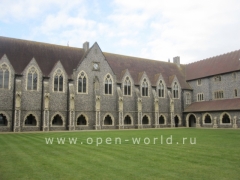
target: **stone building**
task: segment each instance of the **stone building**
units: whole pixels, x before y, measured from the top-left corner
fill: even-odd
[[[239,95],[240,71],[240,51],[236,51],[186,65],[180,64],[180,57],[173,58],[173,62],[165,62],[108,53],[102,51],[96,42],[90,48],[88,42],[83,43],[83,48],[77,48],[9,38],[0,36],[0,131],[42,131],[65,130],[121,129],[138,128],[158,128],[187,126],[185,127],[234,128],[240,127],[240,100]]]

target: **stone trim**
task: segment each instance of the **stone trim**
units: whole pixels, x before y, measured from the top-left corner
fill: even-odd
[[[180,86],[178,82],[176,81],[174,81],[172,85],[172,95],[173,99],[180,99]],[[177,86],[178,97],[176,97],[178,98],[174,97],[174,90],[175,92],[174,87],[175,83]]]
[[[104,76],[103,83],[103,94],[109,96],[113,96],[114,94],[114,81],[112,75],[109,73],[108,73]],[[105,94],[105,80],[106,80],[108,75],[109,75],[111,80],[112,80],[112,94]]]
[[[89,121],[88,116],[84,113],[78,113],[76,117],[75,124],[76,122],[76,127],[85,127],[89,126]],[[82,115],[85,117],[86,121],[86,125],[77,125],[77,122],[78,118]]]
[[[88,85],[89,87],[88,81],[89,83],[87,73],[83,70],[81,70],[78,74],[76,82],[76,88],[77,94],[88,94]],[[83,72],[85,77],[86,77],[86,93],[82,92],[79,92],[78,89],[79,85],[78,87],[78,80],[81,75],[82,71]]]
[[[30,111],[31,112],[26,113],[25,117],[24,115],[23,127],[38,127],[39,125],[39,120],[37,116],[34,112]],[[29,126],[31,125],[25,126],[25,122],[28,116],[32,114],[35,118],[36,120],[36,125],[35,126],[33,125]]]
[[[25,86],[25,90],[27,91],[31,91],[29,92],[34,91],[39,91],[40,87],[39,89],[40,85],[40,74],[38,68],[34,65],[30,65],[27,70],[26,73],[25,82],[26,80]],[[34,68],[37,74],[37,90],[29,90],[27,89],[28,83],[28,75],[31,68]]]
[[[52,76],[52,92],[55,93],[65,93],[65,91],[66,77],[64,72],[61,68],[57,68],[54,72]],[[62,71],[61,72],[62,78],[63,76],[63,91],[54,91],[54,82],[55,76],[58,70]]]
[[[211,114],[209,113],[204,113],[202,116],[202,124],[205,125],[212,125],[213,123],[213,119]],[[209,115],[211,119],[211,123],[205,123],[205,118],[208,114]]]
[[[5,111],[0,111],[0,114],[4,114],[2,115],[6,116],[7,120],[7,126],[0,126],[1,127],[10,127],[10,119],[8,113],[4,112]]]
[[[9,77],[8,88],[7,89],[1,88],[0,89],[1,90],[11,90],[12,76],[12,72],[10,66],[5,62],[4,62],[0,64],[0,69],[2,69],[2,66],[5,65],[6,65],[9,72]]]
[[[167,125],[167,119],[165,115],[163,114],[159,114],[157,122],[159,122],[156,124],[161,125]],[[160,124],[159,121],[159,119],[162,115],[164,119],[164,124]]]
[[[219,117],[220,121],[219,124],[222,125],[232,125],[232,119],[230,114],[226,112],[223,112],[222,114],[221,112],[220,119]],[[229,116],[230,122],[231,123],[222,123],[224,113],[225,114],[227,114]]]
[[[165,98],[166,98],[166,91],[167,93],[165,81],[161,78],[162,79],[159,79],[157,86],[157,90],[156,94],[157,92],[157,97],[162,99]],[[160,84],[160,82],[161,80],[164,87],[164,96],[163,97],[159,97],[159,91],[160,85],[159,87]]]
[[[114,126],[115,125],[115,121],[113,115],[111,113],[107,113],[103,116],[102,125],[103,126]],[[104,122],[106,116],[108,116],[109,115],[111,117],[112,121],[112,125],[105,125]]]
[[[130,75],[129,77],[128,75],[124,77],[122,84],[122,88],[123,96],[132,97],[132,96],[133,92],[132,94],[133,88],[133,82],[131,78],[130,79]],[[130,91],[130,95],[125,95],[124,86],[124,84],[127,77],[130,82],[130,86],[131,90]]]
[[[141,124],[144,126],[145,125],[151,125],[151,119],[149,115],[147,114],[142,114]],[[143,124],[143,117],[146,115],[148,117],[149,123],[147,124]]]
[[[149,79],[145,77],[142,78],[142,80],[141,80],[141,85],[140,86],[141,89],[140,89],[141,97],[150,97],[150,93],[151,91],[150,91],[151,85]],[[147,88],[148,88],[148,95],[147,96],[144,96],[142,95],[142,86],[143,86],[144,81],[147,83]],[[145,81],[146,80],[146,81]]]
[[[195,118],[196,122],[197,125],[197,116],[193,113],[188,113],[186,117],[186,127],[189,127],[189,118],[192,114]],[[180,122],[180,119],[178,115],[179,120]],[[180,124],[180,123],[179,122],[179,124]]]
[[[123,119],[123,125],[126,126],[133,126],[134,125],[133,122],[133,118],[131,114],[130,113],[126,113]],[[131,124],[124,124],[124,121],[126,116],[129,116],[131,120]]]
[[[65,119],[63,115],[61,114],[63,113],[57,112],[56,113],[55,112],[53,116],[52,114],[50,126],[51,127],[65,127]],[[58,115],[61,116],[63,123],[63,125],[61,126],[62,125],[57,125],[57,126],[52,124],[52,122],[54,118],[57,114]]]

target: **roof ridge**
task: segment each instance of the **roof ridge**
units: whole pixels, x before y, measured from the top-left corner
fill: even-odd
[[[102,52],[110,55],[125,56],[123,57],[136,58],[138,60],[145,60],[152,61],[161,62],[169,64],[173,64],[173,63],[161,60],[151,59],[144,58],[140,57],[132,56],[119,54],[106,52]]]
[[[44,42],[29,40],[16,38],[8,37],[0,36],[0,38],[5,39],[18,41],[25,42],[40,44],[45,45],[54,46],[63,47],[77,49],[83,49],[83,48],[71,46],[56,44]]]

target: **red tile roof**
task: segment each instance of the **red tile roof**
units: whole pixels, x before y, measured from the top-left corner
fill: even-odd
[[[214,111],[218,111],[235,110],[240,110],[240,98],[235,98],[233,99],[216,100],[210,101],[195,102],[188,106],[184,111],[185,112],[197,112]]]
[[[203,60],[192,63],[186,65],[186,80],[190,80],[197,79],[205,77],[212,76],[217,74],[221,74],[234,71],[240,70],[240,50],[239,50],[217,56],[213,57]]]
[[[108,53],[103,53],[106,58],[106,59],[113,70],[117,77],[118,82],[122,81],[121,80],[121,76],[122,72],[128,69],[136,85],[139,85],[139,75],[144,72],[146,73],[151,82],[151,85],[154,86],[156,85],[156,80],[155,76],[161,73],[167,86],[169,87],[171,86],[171,82],[169,81],[169,77],[172,77],[176,75],[182,89],[191,89],[191,88],[187,82],[185,81],[185,77],[183,71],[184,66],[179,67],[174,63],[172,63],[147,59],[127,56]]]
[[[84,50],[81,48],[77,48],[65,46],[56,45],[44,43],[30,41],[17,39],[12,38],[0,37],[0,58],[5,54],[6,54],[10,62],[15,70],[16,74],[21,74],[25,68],[32,59],[34,57],[44,75],[44,76],[48,76],[52,70],[55,64],[59,61],[61,62],[67,73],[70,76],[84,54]]]

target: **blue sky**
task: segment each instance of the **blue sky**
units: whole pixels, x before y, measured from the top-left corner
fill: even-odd
[[[126,55],[166,61],[176,56],[180,56],[181,62],[185,64],[240,49],[240,0],[203,0],[199,1],[191,0],[170,0],[166,1],[156,0],[98,0],[41,0],[37,1],[29,0],[1,0],[0,7],[0,36],[10,37],[63,45],[68,45],[80,48],[85,41],[89,41],[91,46],[96,41],[100,46],[102,51]]]

